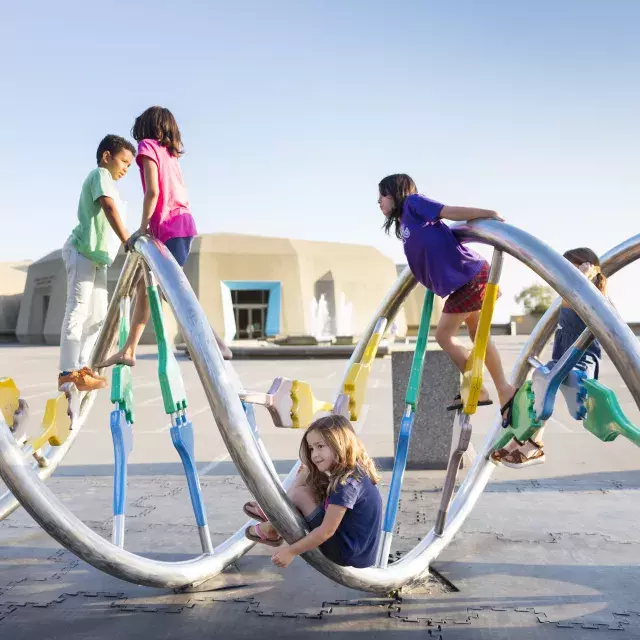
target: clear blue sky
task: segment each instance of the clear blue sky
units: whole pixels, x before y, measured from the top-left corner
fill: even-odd
[[[62,245],[74,224],[79,188],[94,162],[96,144],[106,132],[127,135],[137,114],[154,103],[169,107],[178,118],[187,152],[181,162],[200,232],[224,231],[372,244],[399,262],[404,260],[400,243],[381,234],[376,185],[382,176],[396,172],[411,173],[422,192],[447,203],[496,208],[514,225],[524,228],[560,251],[581,244],[600,253],[639,231],[640,150],[640,2],[633,0],[476,1],[332,0],[225,2],[5,2],[0,9],[3,142],[0,148],[2,179],[0,260],[35,259]],[[616,304],[627,319],[640,320],[637,285],[640,267],[611,284]],[[498,320],[516,310],[512,295],[537,278],[509,260],[504,277]],[[142,194],[137,172],[133,171],[120,184],[132,226],[138,222]]]

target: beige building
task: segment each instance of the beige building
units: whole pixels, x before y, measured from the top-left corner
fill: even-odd
[[[369,321],[380,302],[397,277],[398,268],[393,261],[374,248],[361,245],[287,239],[235,234],[207,234],[195,238],[185,272],[211,323],[226,339],[271,338],[286,336],[313,336],[358,335]],[[66,280],[60,249],[30,265],[16,331],[21,342],[58,344],[65,306]],[[396,321],[397,334],[415,333],[421,312],[424,288],[419,287],[411,296]],[[113,292],[125,255],[120,254],[108,274],[109,291]],[[166,312],[168,333],[174,340],[178,338],[175,323]],[[437,322],[441,305],[437,305],[432,322]],[[153,333],[147,330],[145,341],[153,341]]]
[[[20,306],[27,278],[27,271],[31,261],[14,262],[0,263],[0,337],[10,337],[15,334],[18,318]]]

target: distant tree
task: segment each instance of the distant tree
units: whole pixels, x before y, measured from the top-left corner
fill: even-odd
[[[515,301],[523,307],[525,314],[541,315],[550,307],[554,297],[554,292],[552,288],[546,285],[534,284],[525,288],[515,297]]]

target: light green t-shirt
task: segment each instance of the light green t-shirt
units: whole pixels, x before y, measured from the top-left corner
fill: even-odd
[[[78,208],[78,217],[79,223],[71,233],[72,243],[81,254],[101,266],[110,266],[118,253],[119,242],[114,242],[117,237],[111,228],[99,200],[100,196],[107,196],[113,199],[120,212],[122,206],[115,182],[107,168],[98,167],[89,173],[82,186]]]

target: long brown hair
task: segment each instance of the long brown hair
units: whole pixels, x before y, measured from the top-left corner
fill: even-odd
[[[600,269],[600,261],[596,253],[590,249],[585,247],[575,248],[577,249],[568,250],[562,256],[574,265],[578,267],[584,263],[589,263],[596,267],[596,275],[591,277],[591,281],[605,296],[607,293],[607,279],[602,273]]]
[[[156,141],[166,148],[173,157],[180,157],[184,152],[180,131],[176,121],[170,110],[159,106],[151,106],[135,119],[134,125],[131,131],[132,137],[138,142],[144,139],[151,139]]]
[[[380,477],[373,460],[370,458],[348,419],[341,415],[331,414],[320,418],[311,423],[305,432],[300,447],[300,459],[309,472],[305,483],[313,492],[317,500],[321,502],[337,488],[339,484],[344,484],[350,476],[361,477],[368,476],[375,485],[379,482]],[[319,471],[311,459],[311,454],[307,439],[308,434],[313,431],[318,432],[334,454],[336,461],[329,474]]]
[[[406,174],[394,174],[386,177],[381,180],[378,186],[380,195],[383,196],[390,196],[394,203],[394,207],[390,214],[386,217],[383,228],[388,235],[393,225],[396,238],[401,239],[400,220],[402,214],[404,202],[407,196],[417,193],[417,188],[415,183],[411,177]]]

